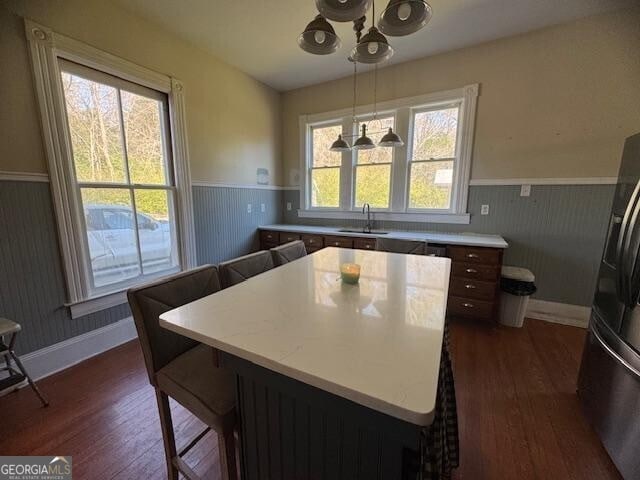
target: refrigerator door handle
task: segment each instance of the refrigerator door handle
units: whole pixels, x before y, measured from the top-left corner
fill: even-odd
[[[630,308],[634,308],[637,301],[634,297],[637,292],[633,291],[636,266],[638,255],[638,250],[640,247],[640,239],[637,227],[638,218],[640,214],[640,202],[637,202],[630,220],[627,226],[627,231],[625,237],[622,255],[622,262],[620,272],[624,286],[624,293],[623,300],[626,306]]]
[[[619,299],[626,304],[629,296],[627,293],[627,286],[626,282],[627,278],[625,270],[626,248],[627,244],[626,240],[629,230],[629,222],[631,221],[633,213],[637,203],[637,198],[640,191],[640,180],[636,185],[630,199],[624,214],[619,234],[616,252],[617,253],[616,257],[617,273],[616,277],[617,281],[617,288]]]
[[[640,372],[631,365],[623,358],[614,351],[604,340],[594,327],[593,329],[592,327],[591,332],[596,338],[603,348],[609,355],[626,369],[630,374],[634,376],[640,381]]]

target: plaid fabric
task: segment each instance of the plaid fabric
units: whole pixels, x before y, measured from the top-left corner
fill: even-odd
[[[442,480],[450,478],[452,469],[459,465],[459,450],[458,425],[454,382],[449,349],[449,334],[448,323],[445,324],[436,402],[436,410],[433,424],[429,427],[422,430],[420,448],[421,466],[418,478],[422,480]]]

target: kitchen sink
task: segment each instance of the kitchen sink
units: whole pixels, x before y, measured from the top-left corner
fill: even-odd
[[[369,232],[364,231],[363,229],[351,228],[344,228],[346,229],[342,229],[338,230],[338,232],[345,233],[354,233],[366,235],[383,235],[388,234],[388,232],[377,230],[372,230]]]

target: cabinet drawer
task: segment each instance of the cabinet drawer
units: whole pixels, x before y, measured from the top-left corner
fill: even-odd
[[[319,235],[304,234],[300,237],[309,251],[310,248],[314,248],[318,249],[323,247],[323,237]]]
[[[353,248],[354,243],[352,238],[347,237],[331,236],[324,236],[324,242],[325,246],[329,247],[331,246],[335,247],[348,248]]]
[[[496,291],[496,282],[485,282],[474,280],[454,277],[451,281],[450,292],[452,296],[466,297],[494,302]]]
[[[280,232],[279,237],[279,243],[282,244],[288,243],[296,240],[300,240],[301,236],[299,234],[283,232]]]
[[[495,265],[500,264],[500,250],[489,248],[470,247],[458,246],[450,246],[448,249],[449,256],[453,261],[482,264]]]
[[[272,244],[277,244],[279,240],[279,232],[273,231],[264,230],[260,230],[260,237],[261,243],[265,244],[274,243]]]
[[[376,239],[374,238],[356,238],[353,240],[354,246],[354,248],[358,249],[369,250],[375,250],[376,246]]]
[[[454,296],[448,296],[447,313],[450,315],[477,318],[492,319],[494,308],[494,304],[490,302],[473,299]]]
[[[452,262],[452,268],[451,272],[453,278],[460,277],[488,281],[497,281],[499,277],[499,266],[484,265],[462,262]]]

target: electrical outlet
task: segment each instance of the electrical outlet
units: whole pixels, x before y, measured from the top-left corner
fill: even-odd
[[[481,215],[489,215],[489,205],[485,205],[487,204],[481,206]]]
[[[525,197],[526,197],[530,196],[531,190],[531,185],[521,185],[521,189],[520,196]]]
[[[286,207],[287,210],[290,211],[292,210],[292,204],[291,202],[287,202]]]
[[[261,212],[265,213],[264,212],[266,211],[266,207],[264,203],[262,203],[261,206]]]
[[[247,213],[251,213],[252,211],[252,206],[251,204],[247,204]]]

